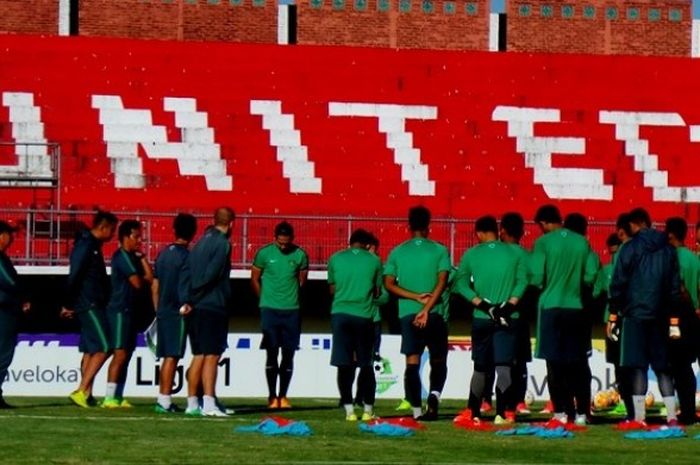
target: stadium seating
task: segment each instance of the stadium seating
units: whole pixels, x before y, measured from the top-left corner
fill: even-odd
[[[655,219],[679,214],[695,221],[696,182],[693,160],[700,121],[695,93],[696,63],[680,59],[472,53],[356,49],[350,59],[337,48],[178,43],[93,39],[7,37],[0,58],[8,72],[1,80],[3,140],[21,142],[16,131],[32,127],[31,140],[57,141],[62,148],[61,207],[87,211],[98,205],[119,212],[166,214],[185,209],[207,215],[215,205],[230,204],[242,215],[304,216],[361,219],[396,218],[397,231],[380,238],[387,246],[404,238],[403,226],[406,208],[422,202],[438,217],[470,221],[483,214],[519,210],[528,220],[540,204],[557,201],[564,212],[580,211],[596,222],[613,221],[618,212],[639,204],[650,205]],[[322,221],[297,221],[315,263],[347,240],[346,220]],[[268,220],[261,231],[250,225],[247,238],[234,248],[238,260],[249,259],[254,246],[270,239]],[[433,236],[453,245],[456,255],[473,241],[468,223],[445,233],[436,227]],[[4,207],[43,207],[36,190],[11,190],[0,201]],[[641,103],[639,98],[673,80],[676,93],[653,93],[655,102]],[[608,230],[602,226],[593,241],[598,250]]]

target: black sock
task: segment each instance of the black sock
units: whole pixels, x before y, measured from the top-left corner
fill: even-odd
[[[282,357],[280,365],[279,374],[280,382],[279,397],[286,397],[287,393],[291,380],[293,372],[293,362],[295,351],[287,349],[282,349]]]
[[[381,321],[374,323],[374,354],[375,358],[379,358],[381,344],[382,330],[382,325]]]
[[[441,393],[444,387],[446,381],[447,375],[447,365],[445,359],[433,360],[431,358],[430,365],[431,369],[430,374],[430,392],[437,392]]]
[[[341,404],[346,405],[353,403],[352,392],[352,388],[355,376],[355,366],[340,366],[338,369],[337,379],[338,387],[341,399]]]
[[[527,378],[528,374],[527,369],[527,364],[524,362],[520,362],[512,368],[513,394],[513,403],[516,405],[524,401],[527,390]]]
[[[360,400],[365,404],[374,406],[376,394],[376,380],[372,366],[361,367],[358,379],[358,391]]]
[[[273,350],[267,349],[267,357],[265,370],[269,394],[269,398],[277,398],[277,378],[279,373],[279,369],[277,357],[277,349]]]
[[[562,388],[561,397],[564,407],[564,412],[568,418],[575,418],[576,413],[575,394],[576,381],[578,377],[573,370],[573,364],[562,364],[556,369],[562,373]]]
[[[404,376],[404,387],[407,399],[413,408],[421,407],[421,383],[419,371],[419,365],[415,364],[407,364]]]
[[[565,380],[562,371],[562,369],[559,364],[552,362],[547,362],[547,381],[550,395],[550,399],[553,405],[555,413],[561,413],[566,412],[567,407],[566,402],[566,389]]]
[[[481,417],[480,408],[482,400],[481,398],[476,396],[473,392],[470,391],[468,402],[468,408],[471,412],[473,418],[477,418]]]
[[[617,363],[614,367],[615,381],[615,386],[621,398],[625,395],[625,386],[623,380],[623,370]]]
[[[483,400],[487,402],[491,405],[493,404],[493,400],[495,377],[495,369],[490,369],[484,372],[485,374],[485,383],[483,393]]]
[[[511,409],[507,407],[511,402],[510,400],[512,389],[507,389],[506,391],[502,391],[497,385],[495,390],[496,400],[496,414],[501,416],[501,417],[505,418],[505,412],[511,410]]]
[[[675,388],[678,395],[679,406],[681,413],[680,419],[686,423],[695,422],[695,397],[697,386],[696,380],[691,363],[679,360],[673,363],[673,372],[672,372]]]
[[[511,411],[514,410],[514,406],[512,405],[513,391],[512,374],[510,366],[497,366],[496,369],[497,378],[496,387],[496,396],[497,414],[504,418],[507,410]]]
[[[576,414],[581,415],[590,415],[591,384],[592,374],[587,360],[578,363],[570,365],[570,378],[573,382],[573,392],[576,403]]]
[[[630,420],[634,419],[634,405],[632,397],[631,370],[628,368],[619,367],[619,377],[617,377],[617,383],[621,398],[625,406],[626,412],[627,412],[626,419]]]

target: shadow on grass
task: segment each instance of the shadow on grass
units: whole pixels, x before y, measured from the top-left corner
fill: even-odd
[[[338,409],[338,406],[328,405],[294,407],[290,409],[268,409],[266,406],[257,404],[258,405],[242,405],[237,404],[233,405],[226,405],[233,408],[237,414],[259,414],[276,415],[288,413],[318,411],[326,411]]]

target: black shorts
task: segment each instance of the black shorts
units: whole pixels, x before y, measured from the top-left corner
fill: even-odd
[[[668,354],[668,332],[669,328],[668,320],[653,319],[649,320],[644,320],[631,317],[624,317],[622,325],[620,347],[620,365],[624,367],[639,368],[647,370],[650,365],[654,371],[664,371],[669,369]]]
[[[580,362],[586,360],[589,356],[591,344],[590,337],[590,330],[587,324],[589,319],[583,310],[575,309],[552,308],[552,309],[541,309],[538,314],[537,343],[536,356],[547,361],[563,363]]]
[[[374,343],[374,322],[370,319],[339,313],[331,314],[332,340],[331,365],[338,367],[341,366],[357,366],[362,367],[371,366],[372,362]]]
[[[216,311],[212,311],[204,309],[197,309],[190,314],[192,319],[190,323],[192,325],[190,335],[192,351],[193,355],[221,355],[228,347],[227,341],[228,335],[228,315]]]
[[[497,326],[493,320],[489,319],[474,318],[472,325],[472,359],[477,367],[492,367],[496,365],[513,365],[516,360],[516,354],[517,334],[514,326],[508,327],[503,327]]]
[[[443,318],[436,313],[429,313],[428,322],[425,328],[419,328],[413,325],[415,315],[411,315],[401,318],[400,322],[402,339],[401,342],[401,353],[405,355],[421,355],[427,346],[430,353],[430,358],[437,359],[446,359],[448,350],[448,330],[447,325]]]
[[[606,347],[605,354],[606,358],[606,362],[612,364],[617,367],[620,366],[620,341],[613,341],[606,337],[605,341]]]
[[[299,347],[301,328],[300,314],[299,310],[280,310],[265,308],[261,308],[261,327],[263,336],[260,349],[276,349],[297,350]]]
[[[79,348],[85,353],[89,354],[102,353],[106,353],[110,351],[110,343],[108,335],[108,329],[107,318],[104,310],[95,308],[84,311],[76,312],[80,325],[80,339]]]
[[[131,313],[121,312],[106,312],[111,349],[119,349],[129,351],[134,351],[136,344],[136,330]]]
[[[158,318],[157,323],[157,340],[156,357],[163,357],[182,358],[184,354],[186,345],[186,321],[184,317],[180,316],[168,316],[170,317]]]
[[[516,346],[515,353],[516,363],[522,364],[532,361],[532,350],[530,328],[530,323],[521,316],[518,320],[513,320],[513,325],[515,329],[516,337]]]
[[[191,351],[193,355],[202,355],[202,352],[199,335],[199,314],[200,312],[196,310],[192,310],[187,316],[187,322],[186,329],[187,333],[190,343]]]

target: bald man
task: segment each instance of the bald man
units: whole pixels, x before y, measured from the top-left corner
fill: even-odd
[[[228,415],[217,406],[215,390],[218,366],[221,356],[227,347],[228,317],[231,304],[231,287],[230,283],[231,253],[230,235],[235,217],[234,211],[227,207],[221,207],[215,212],[213,225],[209,227],[188,256],[187,265],[187,272],[190,278],[190,286],[186,302],[193,310],[192,316],[191,343],[193,356],[201,362],[192,364],[188,380],[201,379],[203,390],[203,403],[200,414],[206,416],[223,417]],[[198,400],[196,396],[188,398],[188,411],[192,412],[196,411]],[[197,369],[201,367],[201,375]]]

